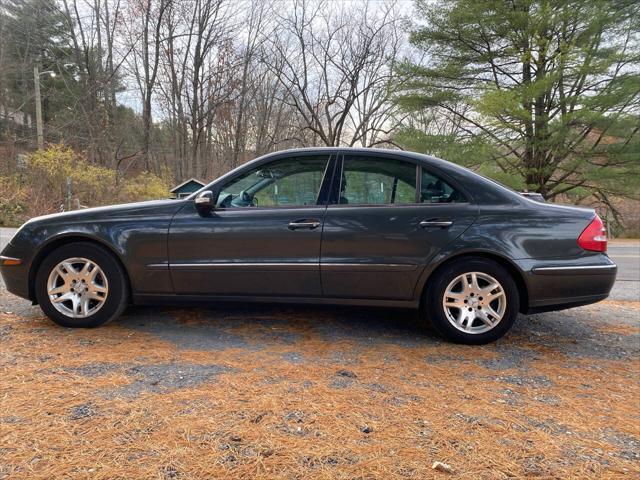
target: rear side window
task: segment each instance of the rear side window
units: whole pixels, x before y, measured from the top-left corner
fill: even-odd
[[[416,165],[411,163],[395,159],[378,157],[352,156],[346,155],[344,159],[344,164],[340,186],[338,203],[343,204],[407,204],[416,203]]]
[[[421,186],[420,203],[463,203],[468,201],[463,194],[454,188],[448,183],[439,177],[430,172],[426,171],[423,167],[421,178]]]

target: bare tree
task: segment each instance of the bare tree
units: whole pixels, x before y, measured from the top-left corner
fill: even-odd
[[[49,132],[88,152],[93,161],[122,171],[138,167],[158,173],[168,167],[178,179],[218,174],[255,156],[286,147],[312,145],[378,145],[389,141],[388,133],[396,127],[399,117],[394,104],[389,101],[395,77],[395,66],[403,47],[404,36],[398,28],[401,17],[394,3],[382,4],[359,0],[342,4],[326,0],[298,0],[293,3],[277,0],[73,0],[46,0],[59,5],[70,40],[54,70],[67,73],[56,80],[57,88],[64,88],[65,108],[47,123]],[[0,67],[6,46],[0,41]],[[0,69],[0,82],[4,81],[6,69]],[[32,65],[20,66],[25,72],[32,71]],[[25,90],[24,102],[30,101]]]
[[[129,0],[125,36],[126,34],[129,41],[129,47],[132,54],[129,62],[134,77],[141,95],[142,103],[142,139],[141,152],[146,170],[150,171],[152,166],[152,154],[150,148],[151,144],[153,95],[156,85],[159,67],[162,41],[161,31],[165,14],[173,0]]]
[[[277,30],[269,42],[277,55],[273,65],[284,67],[273,70],[287,90],[287,102],[299,113],[305,128],[313,132],[313,141],[329,146],[334,145],[378,142],[374,134],[384,132],[384,123],[393,107],[384,108],[390,98],[389,86],[393,78],[393,65],[400,51],[400,37],[396,32],[399,16],[393,3],[374,9],[370,3],[339,5],[320,1],[296,0],[291,11],[279,16]]]
[[[250,68],[255,65],[256,54],[265,38],[261,35],[267,21],[267,11],[271,6],[266,2],[259,0],[252,0],[249,5],[249,12],[246,24],[246,40],[242,57],[242,71],[240,79],[240,83],[235,126],[233,151],[232,166],[237,166],[241,150],[245,149],[247,138],[247,129],[245,123],[245,118],[246,114],[245,109],[249,93],[250,72]]]

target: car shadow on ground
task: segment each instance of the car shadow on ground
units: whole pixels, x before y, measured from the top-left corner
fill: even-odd
[[[416,312],[404,309],[357,307],[322,307],[243,304],[228,303],[212,307],[194,308],[132,307],[114,325],[118,327],[152,335],[170,343],[182,350],[221,350],[235,348],[260,350],[283,346],[294,346],[302,340],[327,343],[349,342],[359,349],[381,345],[391,345],[407,348],[421,348],[436,351],[438,346],[449,345],[431,329],[424,330],[419,327]],[[637,312],[633,305],[606,303],[589,307],[528,316],[520,315],[510,333],[498,342],[481,347],[454,346],[462,356],[480,348],[502,354],[519,352],[522,361],[533,356],[537,350],[553,351],[572,357],[618,360],[639,354],[640,338],[636,322]],[[518,357],[504,366],[518,363]],[[531,350],[530,354],[524,355],[523,349]]]
[[[421,332],[417,324],[415,312],[405,309],[334,307],[287,306],[266,304],[248,305],[230,303],[213,307],[185,308],[133,307],[127,310],[124,316],[116,322],[118,326],[155,335],[184,349],[231,348],[255,346],[290,345],[301,339],[328,342],[350,341],[357,344],[390,343],[407,347],[415,347],[427,344],[437,344],[442,341],[431,331]]]
[[[92,333],[96,335],[99,330],[123,329],[147,334],[170,343],[180,350],[222,350],[235,348],[261,350],[283,346],[294,346],[302,340],[324,343],[348,342],[360,349],[389,345],[411,348],[424,348],[433,352],[443,345],[449,345],[431,329],[419,329],[416,311],[404,309],[361,307],[230,303],[197,307],[129,307],[122,317]],[[499,353],[544,350],[573,357],[616,360],[637,356],[640,350],[640,318],[637,302],[603,302],[585,307],[527,316],[520,315],[509,333],[502,339],[492,344],[481,347],[454,346],[459,355],[472,355],[480,349]],[[9,295],[2,295],[2,309],[25,319],[42,318],[40,327],[64,331],[45,318],[39,308],[22,299]]]

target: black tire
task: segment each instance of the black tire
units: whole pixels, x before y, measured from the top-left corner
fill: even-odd
[[[439,269],[429,279],[422,299],[419,316],[421,326],[426,326],[429,322],[439,335],[448,340],[458,343],[473,345],[479,345],[492,342],[504,336],[512,326],[516,319],[519,311],[519,294],[517,286],[510,272],[498,263],[491,260],[479,257],[465,257],[453,261]],[[480,333],[467,333],[457,328],[448,320],[443,301],[447,287],[456,277],[470,272],[479,272],[491,276],[500,283],[505,294],[506,300],[506,306],[502,319],[490,330]],[[474,320],[471,325],[478,325],[480,321]]]
[[[91,328],[103,325],[116,318],[123,312],[127,305],[129,298],[128,283],[126,274],[119,262],[111,252],[96,244],[85,242],[78,242],[64,245],[49,253],[40,266],[36,275],[34,287],[37,301],[45,314],[57,324],[64,327],[81,328]],[[90,260],[100,267],[108,282],[108,292],[102,306],[95,313],[83,318],[73,318],[58,311],[53,305],[49,297],[47,286],[48,278],[52,271],[60,262],[73,257],[81,257]]]

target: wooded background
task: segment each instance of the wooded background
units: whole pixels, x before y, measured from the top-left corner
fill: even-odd
[[[58,209],[65,192],[65,178],[71,178],[80,203],[89,205],[164,196],[170,186],[192,176],[206,181],[266,152],[301,146],[336,145],[412,149],[460,163],[518,189],[541,192],[548,200],[600,206],[616,231],[637,229],[640,180],[639,108],[640,94],[640,4],[634,0],[427,0],[409,1],[148,0],[0,0],[0,224],[18,223],[28,216]],[[34,68],[38,66],[46,148],[36,153]]]

